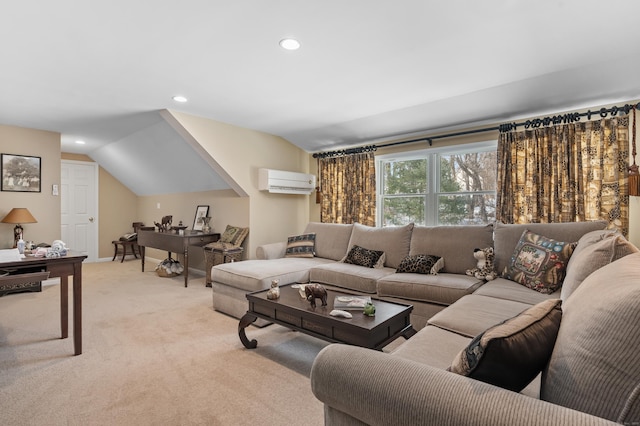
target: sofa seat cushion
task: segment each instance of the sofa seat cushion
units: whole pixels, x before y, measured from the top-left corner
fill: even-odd
[[[475,248],[493,247],[493,225],[465,225],[463,226],[418,226],[414,227],[411,238],[410,255],[425,254],[435,255],[444,259],[444,268],[440,272],[464,274],[466,270],[476,267],[476,260],[473,255]]]
[[[426,326],[410,339],[405,342],[392,352],[392,355],[429,365],[437,368],[444,369],[448,368],[455,356],[471,342],[471,338],[467,337],[433,326]]]
[[[433,316],[428,322],[428,324],[468,337],[472,338],[503,321],[512,318],[531,307],[530,304],[472,294],[463,297],[447,308]]]
[[[585,279],[563,305],[563,315],[556,343],[547,368],[542,377],[541,398],[546,401],[624,424],[640,424],[640,350],[640,252],[624,257],[594,272]]]
[[[220,264],[213,267],[211,273],[212,282],[213,281],[250,292],[257,291],[269,288],[273,279],[280,279],[280,285],[298,282],[308,282],[309,278],[309,270],[314,266],[327,263],[334,263],[330,260],[321,258],[279,258],[281,259],[259,260],[250,260],[239,262]]]
[[[486,283],[473,293],[476,295],[481,295],[500,299],[504,299],[534,305],[545,300],[550,299],[560,298],[560,290],[550,294],[546,294],[535,291],[508,279],[501,278],[497,278]]]
[[[380,268],[370,268],[346,263],[337,262],[319,265],[312,268],[309,272],[309,281],[344,288],[359,292],[374,294],[377,289],[377,281],[381,278],[394,273],[395,269],[386,267]]]
[[[466,295],[473,293],[483,282],[473,277],[457,274],[439,273],[438,275],[409,273],[396,273],[386,276],[380,279],[377,284],[377,292],[379,297],[393,297],[417,301],[449,305]]]

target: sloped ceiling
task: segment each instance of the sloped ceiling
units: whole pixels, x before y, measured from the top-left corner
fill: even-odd
[[[225,189],[230,188],[204,159],[197,154],[157,112],[150,112],[147,118],[152,124],[125,137],[95,150],[90,153],[91,158],[135,193],[140,196]]]
[[[180,166],[197,160],[168,127],[158,123],[157,110],[174,110],[280,136],[310,153],[393,139],[399,135],[433,134],[441,131],[640,99],[640,44],[637,27],[640,5],[637,0],[541,0],[534,2],[511,0],[401,0],[332,0],[305,2],[298,0],[224,0],[173,2],[151,0],[92,2],[69,0],[48,1],[11,1],[3,6],[0,36],[3,41],[0,123],[62,133],[62,151],[90,155],[123,182],[163,182],[156,189],[144,188],[142,183],[126,183],[142,193],[193,190],[196,179]],[[284,37],[296,37],[303,47],[294,52],[281,49],[277,43]],[[134,169],[117,165],[118,161],[145,164],[144,176],[128,177]],[[178,105],[170,99],[175,95],[185,95],[189,102]],[[170,150],[174,166],[168,170],[163,160]],[[80,138],[86,145],[74,144]]]

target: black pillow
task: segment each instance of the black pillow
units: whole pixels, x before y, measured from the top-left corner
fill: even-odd
[[[529,308],[517,316],[492,327],[475,337],[456,357],[448,370],[452,372],[517,392],[525,388],[544,368],[551,356],[560,326],[561,316],[561,299],[549,299]]]
[[[383,265],[379,264],[384,262],[383,255],[384,257],[384,251],[371,250],[361,247],[357,245],[353,245],[345,258],[343,262],[346,263],[353,264],[370,268],[379,267]]]
[[[403,273],[436,274],[444,267],[444,259],[438,256],[432,255],[421,254],[417,255],[410,255],[404,258],[399,265],[395,273]]]

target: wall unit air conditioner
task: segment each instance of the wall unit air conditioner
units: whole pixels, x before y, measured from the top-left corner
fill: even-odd
[[[261,168],[259,171],[259,190],[269,191],[271,193],[296,194],[311,194],[315,189],[316,183],[314,175],[301,173]]]

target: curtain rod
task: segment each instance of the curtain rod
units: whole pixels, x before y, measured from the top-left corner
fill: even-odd
[[[602,108],[596,111],[589,110],[583,113],[576,112],[528,120],[518,123],[514,122],[501,124],[497,126],[482,128],[439,135],[395,142],[377,145],[371,145],[340,150],[317,153],[313,153],[313,158],[324,158],[343,155],[348,155],[366,152],[375,151],[379,148],[394,146],[426,141],[432,146],[433,140],[493,131],[507,132],[524,125],[525,129],[540,127],[580,121],[580,118],[586,116],[589,121],[593,115],[598,115],[603,118],[610,114],[613,116],[623,112],[627,114],[634,108],[640,111],[640,102],[635,105],[626,104],[622,106],[614,106],[610,108]]]

